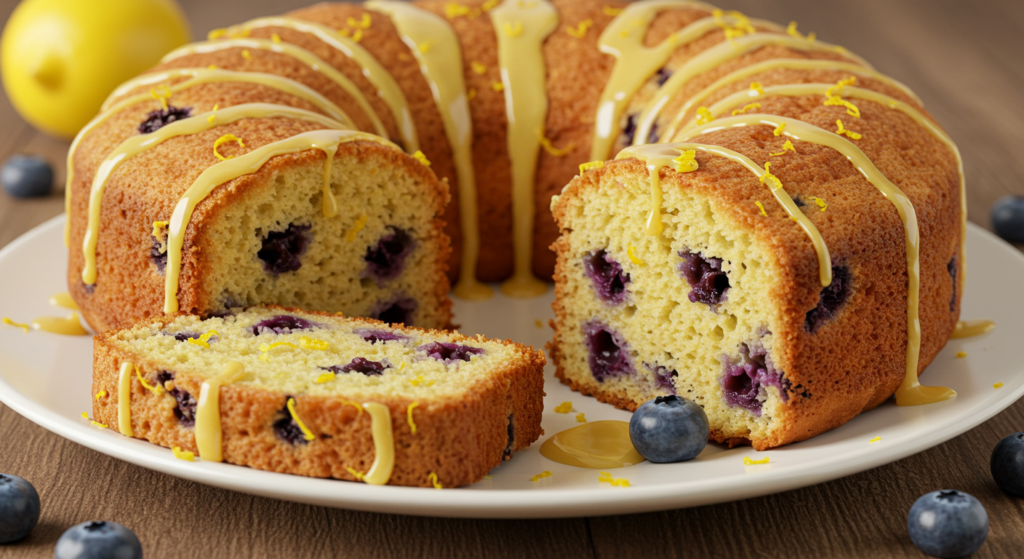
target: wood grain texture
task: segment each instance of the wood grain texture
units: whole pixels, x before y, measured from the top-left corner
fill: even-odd
[[[1024,540],[1024,501],[1006,497],[994,486],[988,471],[989,452],[1000,438],[1024,428],[1024,405],[1022,401],[970,432],[921,454],[854,476],[787,493],[714,506],[646,514],[558,520],[514,520],[435,519],[345,511],[283,502],[216,489],[146,470],[71,443],[36,426],[0,404],[0,471],[26,477],[36,485],[44,502],[41,523],[26,541],[0,547],[0,556],[14,558],[52,557],[55,541],[66,528],[85,520],[104,519],[124,523],[140,535],[147,557],[536,557],[540,558],[771,557],[922,557],[906,536],[906,513],[917,496],[941,488],[959,488],[975,495],[986,505],[992,522],[988,540],[975,557],[1019,557]],[[966,163],[970,220],[989,228],[988,210],[999,195],[1024,193],[1024,159],[1017,155],[1024,142],[1024,67],[1018,59],[1024,48],[1024,3],[1008,0],[981,0],[969,3],[946,0],[874,0],[854,2],[831,0],[735,0],[724,6],[778,22],[799,21],[801,31],[816,31],[820,39],[844,45],[910,86],[958,143]],[[277,0],[182,1],[197,39],[209,30],[259,16],[279,13],[309,2]],[[39,134],[19,119],[4,96],[0,101],[0,160],[14,153],[37,153],[50,160],[62,185],[67,143]],[[63,210],[59,192],[46,199],[20,202],[0,193],[0,246]],[[6,21],[15,1],[0,0],[0,18]]]

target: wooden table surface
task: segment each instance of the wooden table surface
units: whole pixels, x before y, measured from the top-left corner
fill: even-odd
[[[991,480],[988,464],[991,448],[1005,435],[1024,429],[1024,402],[1019,402],[986,423],[946,443],[904,460],[839,480],[781,494],[725,504],[645,514],[554,520],[493,520],[428,518],[356,512],[296,504],[221,490],[146,470],[85,448],[38,427],[0,403],[0,471],[28,478],[42,495],[42,517],[29,539],[0,548],[0,557],[52,557],[56,540],[68,526],[101,518],[126,524],[138,534],[148,557],[539,557],[549,559],[632,557],[922,557],[906,536],[906,512],[917,497],[935,489],[958,488],[977,496],[988,509],[991,525],[987,541],[975,557],[1021,557],[1024,546],[1024,501],[1004,496]],[[753,16],[781,22],[798,21],[803,32],[816,31],[822,40],[844,45],[910,86],[958,143],[965,161],[971,221],[988,227],[991,203],[1006,193],[1024,194],[1024,62],[1024,2],[1009,0],[954,1],[950,0],[734,0],[731,6]],[[197,39],[211,29],[308,4],[302,0],[237,0],[233,2],[181,0]],[[44,136],[19,119],[5,96],[0,101],[0,161],[13,153],[38,153],[51,161],[62,186],[67,142]],[[63,210],[61,193],[35,200],[16,200],[0,192],[0,247]],[[0,16],[5,22],[16,2],[0,0]]]

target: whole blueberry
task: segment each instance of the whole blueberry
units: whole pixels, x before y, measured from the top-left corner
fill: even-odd
[[[14,155],[7,160],[0,171],[0,180],[8,193],[14,197],[23,198],[44,196],[50,193],[55,175],[50,165],[41,157],[25,155]]]
[[[40,502],[39,495],[31,484],[23,478],[6,474],[0,474],[0,544],[10,543],[21,539],[27,536],[37,524],[40,514]]]
[[[114,522],[90,521],[72,527],[65,531],[58,540],[55,551],[55,559],[103,559],[107,558],[128,559],[141,559],[143,555],[140,541],[134,533],[123,525]]]
[[[1001,198],[992,206],[991,215],[992,225],[997,235],[1009,242],[1024,243],[1024,198],[1010,195]]]
[[[988,532],[989,522],[987,513],[983,505],[973,496],[957,490],[941,490],[929,493],[919,498],[911,508],[908,517],[908,533],[914,545],[923,552],[934,557],[947,558],[956,558],[967,557],[979,549],[985,541]]]
[[[1007,436],[997,443],[991,456],[990,467],[993,478],[998,486],[1009,495],[1020,498],[1024,498],[1024,432],[1020,432]]]
[[[630,439],[635,449],[649,461],[657,463],[668,463],[689,460],[697,456],[707,444],[709,433],[709,421],[703,409],[692,401],[673,396],[660,396],[641,405],[631,417],[629,429]]]

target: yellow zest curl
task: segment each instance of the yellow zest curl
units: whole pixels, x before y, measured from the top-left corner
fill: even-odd
[[[536,132],[540,143],[546,152],[555,157],[563,157],[569,153],[575,146],[574,142],[569,144],[563,148],[556,148],[551,141],[543,134],[543,130],[538,129]]]
[[[281,44],[282,40],[281,39],[276,33],[272,33],[271,35],[271,39],[274,43],[279,44]]]
[[[417,45],[417,49],[423,54],[428,53],[432,46],[432,41],[426,41]]]
[[[881,437],[879,436],[877,436],[869,440],[869,444],[872,444],[881,441]]]
[[[580,22],[577,27],[566,27],[567,33],[573,37],[578,39],[582,39],[587,34],[588,30],[594,23],[592,19],[587,19]]]
[[[605,6],[601,9],[603,13],[608,16],[617,16],[623,10],[620,8],[614,8],[610,6]]]
[[[763,106],[759,103],[750,103],[740,109],[735,109],[737,110],[732,111],[732,115],[735,116],[740,114],[744,114],[750,110],[759,109]]]
[[[819,207],[820,211],[824,212],[827,209],[827,205],[823,199],[816,197],[811,196],[810,199]]]
[[[267,361],[269,360],[269,352],[274,349],[280,347],[288,347],[292,348],[299,349],[299,346],[288,342],[277,342],[270,344],[260,344],[259,348],[262,354],[259,358],[260,360]]]
[[[816,34],[812,32],[805,36],[797,31],[797,22],[791,21],[787,28],[787,34],[795,38],[800,39],[805,39],[813,43],[816,39]]]
[[[744,457],[743,462],[745,466],[762,465],[770,463],[770,458],[766,456],[762,459],[754,460],[748,457]]]
[[[413,418],[413,411],[415,407],[419,406],[419,402],[414,400],[407,408],[407,421],[410,428],[412,434],[416,434],[417,428]]]
[[[363,481],[365,474],[357,471],[353,468],[349,467],[345,467],[345,469],[359,481]]]
[[[697,125],[703,125],[708,123],[714,120],[714,117],[710,111],[707,107],[699,107],[697,110],[697,114],[696,121]]]
[[[363,413],[364,409],[359,403],[347,400],[341,399],[341,403],[345,405],[349,405],[355,407],[358,412],[358,414],[356,415]]]
[[[860,113],[859,109],[855,104],[840,97],[829,97],[824,101],[824,105],[829,106],[844,106],[847,110],[847,114],[856,118],[860,118]]]
[[[422,375],[418,375],[416,378],[409,381],[411,385],[415,386],[419,386],[421,385],[429,387],[435,384],[435,381],[428,381],[424,379]]]
[[[172,449],[173,456],[178,459],[191,462],[194,461],[195,456],[193,452],[188,451],[184,451],[178,446],[174,446]]]
[[[534,323],[535,326],[539,329],[543,329],[544,325],[541,319],[536,319]]]
[[[428,167],[432,164],[430,162],[427,158],[423,152],[418,150],[411,156],[413,157],[422,164]]]
[[[508,23],[504,24],[503,29],[505,35],[511,38],[517,37],[523,33],[523,26],[521,22],[517,21],[513,23]]]
[[[294,398],[289,398],[287,402],[287,408],[290,415],[293,420],[298,426],[302,432],[303,436],[306,441],[311,441],[316,438],[313,434],[302,421],[297,414],[295,408],[296,406]]]
[[[782,123],[781,123],[775,128],[773,132],[774,136],[778,137],[782,135],[785,129],[786,123],[784,122]]]
[[[544,478],[551,477],[552,473],[549,471],[545,471],[533,476],[530,478],[532,482],[537,482]]]
[[[998,382],[998,383],[993,384],[993,388],[996,389],[1002,388],[1003,387],[1003,383],[1002,382]]]
[[[467,101],[471,101],[472,100],[476,97],[477,93],[477,92],[475,88],[470,88],[467,92]]]
[[[163,389],[160,385],[151,385],[146,382],[143,378],[140,371],[139,367],[135,364],[134,368],[137,378],[141,385],[146,389],[150,391],[154,394],[158,394],[162,393]]]
[[[332,372],[328,372],[319,375],[314,382],[318,384],[323,384],[331,381],[335,379],[336,375]]]
[[[470,62],[471,70],[477,74],[482,75],[486,73],[488,69],[486,65],[475,61]]]
[[[23,330],[23,332],[28,333],[31,327],[27,324],[15,322],[11,319],[5,316],[2,320],[4,324],[5,324],[19,328]]]
[[[862,138],[862,134],[849,130],[844,128],[842,121],[837,119],[837,129],[836,134],[841,135],[845,135],[854,140],[858,140]]]
[[[726,38],[730,40],[741,37],[746,34],[751,34],[756,33],[756,30],[751,24],[747,16],[738,11],[733,10],[727,12],[717,9],[711,12],[717,23],[724,31]],[[733,18],[736,22],[733,25],[725,21],[726,16]]]
[[[232,134],[227,134],[217,139],[214,144],[213,152],[216,157],[222,161],[234,158],[236,156],[227,156],[229,157],[222,156],[217,149],[222,145],[229,142],[235,142],[242,148],[246,147],[243,141]]]
[[[759,82],[752,82],[750,85],[750,91],[755,92],[759,95],[765,95],[765,92],[761,83]]]
[[[580,413],[575,416],[576,421],[579,423],[585,423],[586,421],[585,415],[584,413]]]
[[[765,209],[760,201],[755,201],[755,204],[758,208],[762,216],[768,217],[766,212]]]
[[[95,394],[94,398],[97,400],[101,398],[106,397],[108,394],[106,390],[101,390],[101,391],[96,394]]]
[[[329,349],[329,342],[323,340],[302,336],[300,339],[300,346],[302,349],[323,351]]]
[[[631,485],[627,479],[623,478],[614,478],[610,472],[601,471],[598,478],[599,483],[608,483],[614,487],[630,487]]]
[[[249,51],[246,49],[242,51],[242,56],[246,61],[251,60],[251,56]]]
[[[627,250],[627,256],[632,263],[639,266],[643,266],[647,264],[640,258],[636,255],[634,245],[630,244]]]
[[[106,428],[110,428],[106,425],[90,419],[87,412],[82,412],[81,416],[85,419],[90,421],[90,423],[94,426],[106,429]]]
[[[676,172],[685,173],[693,172],[699,169],[699,165],[695,158],[696,150],[685,150],[677,157],[672,160],[676,163]]]
[[[213,123],[214,120],[216,115],[216,112],[219,108],[219,104],[215,104],[211,114],[208,118],[208,123]],[[166,223],[168,222],[163,222]]]
[[[582,164],[581,163],[579,167],[581,175],[588,170],[597,169],[604,167],[604,161],[593,161]]]
[[[351,242],[355,241],[356,237],[360,231],[364,228],[369,218],[363,213],[356,221],[353,225],[351,229],[347,232],[345,237],[347,242]]]
[[[795,148],[790,140],[786,140],[784,144],[781,152],[774,153],[770,153],[770,156],[777,157],[775,156],[780,156],[784,155],[788,151],[795,153]]]
[[[346,22],[348,26],[352,28],[367,29],[371,26],[372,21],[370,15],[367,13],[363,13],[361,19],[358,21],[351,17],[347,17]]]
[[[435,472],[430,472],[428,476],[428,481],[430,482],[434,489],[442,489],[443,485],[439,482],[438,477]]]
[[[168,105],[167,101],[171,96],[172,92],[168,86],[163,85],[150,90],[150,92],[152,97],[160,102],[164,111],[168,110]]]
[[[961,351],[956,354],[956,358],[965,358],[967,355],[967,353]]]
[[[228,30],[224,28],[219,28],[213,30],[208,33],[208,40],[212,41],[220,38],[228,36]]]
[[[479,11],[464,5],[453,3],[449,3],[444,6],[445,12],[445,16],[449,19],[454,19],[458,17],[463,16],[474,18],[480,15]]]
[[[206,333],[202,335],[197,339],[193,338],[189,338],[188,342],[193,345],[198,345],[208,349],[210,348],[209,340],[215,335],[219,337],[219,333],[215,330],[211,330]]]
[[[779,179],[774,175],[770,172],[770,162],[766,162],[764,166],[765,171],[765,175],[760,177],[760,182],[767,185],[767,182],[770,181],[774,184],[774,188],[770,187],[773,191],[780,189],[783,185],[780,179]]]
[[[490,85],[494,91],[499,92],[504,90],[504,84],[501,82],[494,82]]]
[[[572,411],[573,406],[570,401],[566,401],[556,406],[553,410],[557,413],[566,414]]]

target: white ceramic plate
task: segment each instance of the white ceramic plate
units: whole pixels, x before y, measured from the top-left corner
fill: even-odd
[[[170,450],[93,426],[79,414],[91,409],[91,338],[29,333],[0,324],[0,400],[32,421],[64,437],[98,451],[156,471],[223,488],[304,503],[388,513],[473,517],[552,517],[606,515],[687,507],[747,498],[815,484],[889,463],[943,442],[978,425],[1016,401],[1024,392],[1018,333],[1024,330],[1024,298],[1018,294],[1024,274],[1024,256],[977,226],[968,229],[969,278],[961,316],[996,320],[996,331],[980,337],[951,341],[927,370],[927,383],[953,387],[959,394],[954,400],[928,406],[901,408],[889,402],[835,430],[808,441],[762,453],[746,448],[727,449],[711,444],[696,460],[679,464],[643,464],[611,471],[614,477],[628,479],[632,487],[615,487],[598,481],[598,471],[556,464],[539,455],[540,441],[491,472],[491,478],[470,487],[452,490],[376,486],[266,472],[222,463],[185,462],[174,458]],[[62,243],[62,216],[36,228],[0,251],[0,315],[25,322],[39,316],[65,314],[47,304],[49,295],[65,290],[66,251]],[[499,296],[481,304],[455,300],[456,319],[464,332],[511,339],[541,347],[549,338],[552,294],[534,300],[511,300]],[[576,425],[575,414],[554,414],[554,406],[568,400],[591,421],[605,419],[629,420],[630,414],[575,393],[554,379],[548,366],[543,426],[548,436]],[[768,465],[745,467],[743,458],[771,458]],[[545,470],[554,474],[534,483],[531,477]],[[967,358],[955,358],[959,351],[967,352]]]

